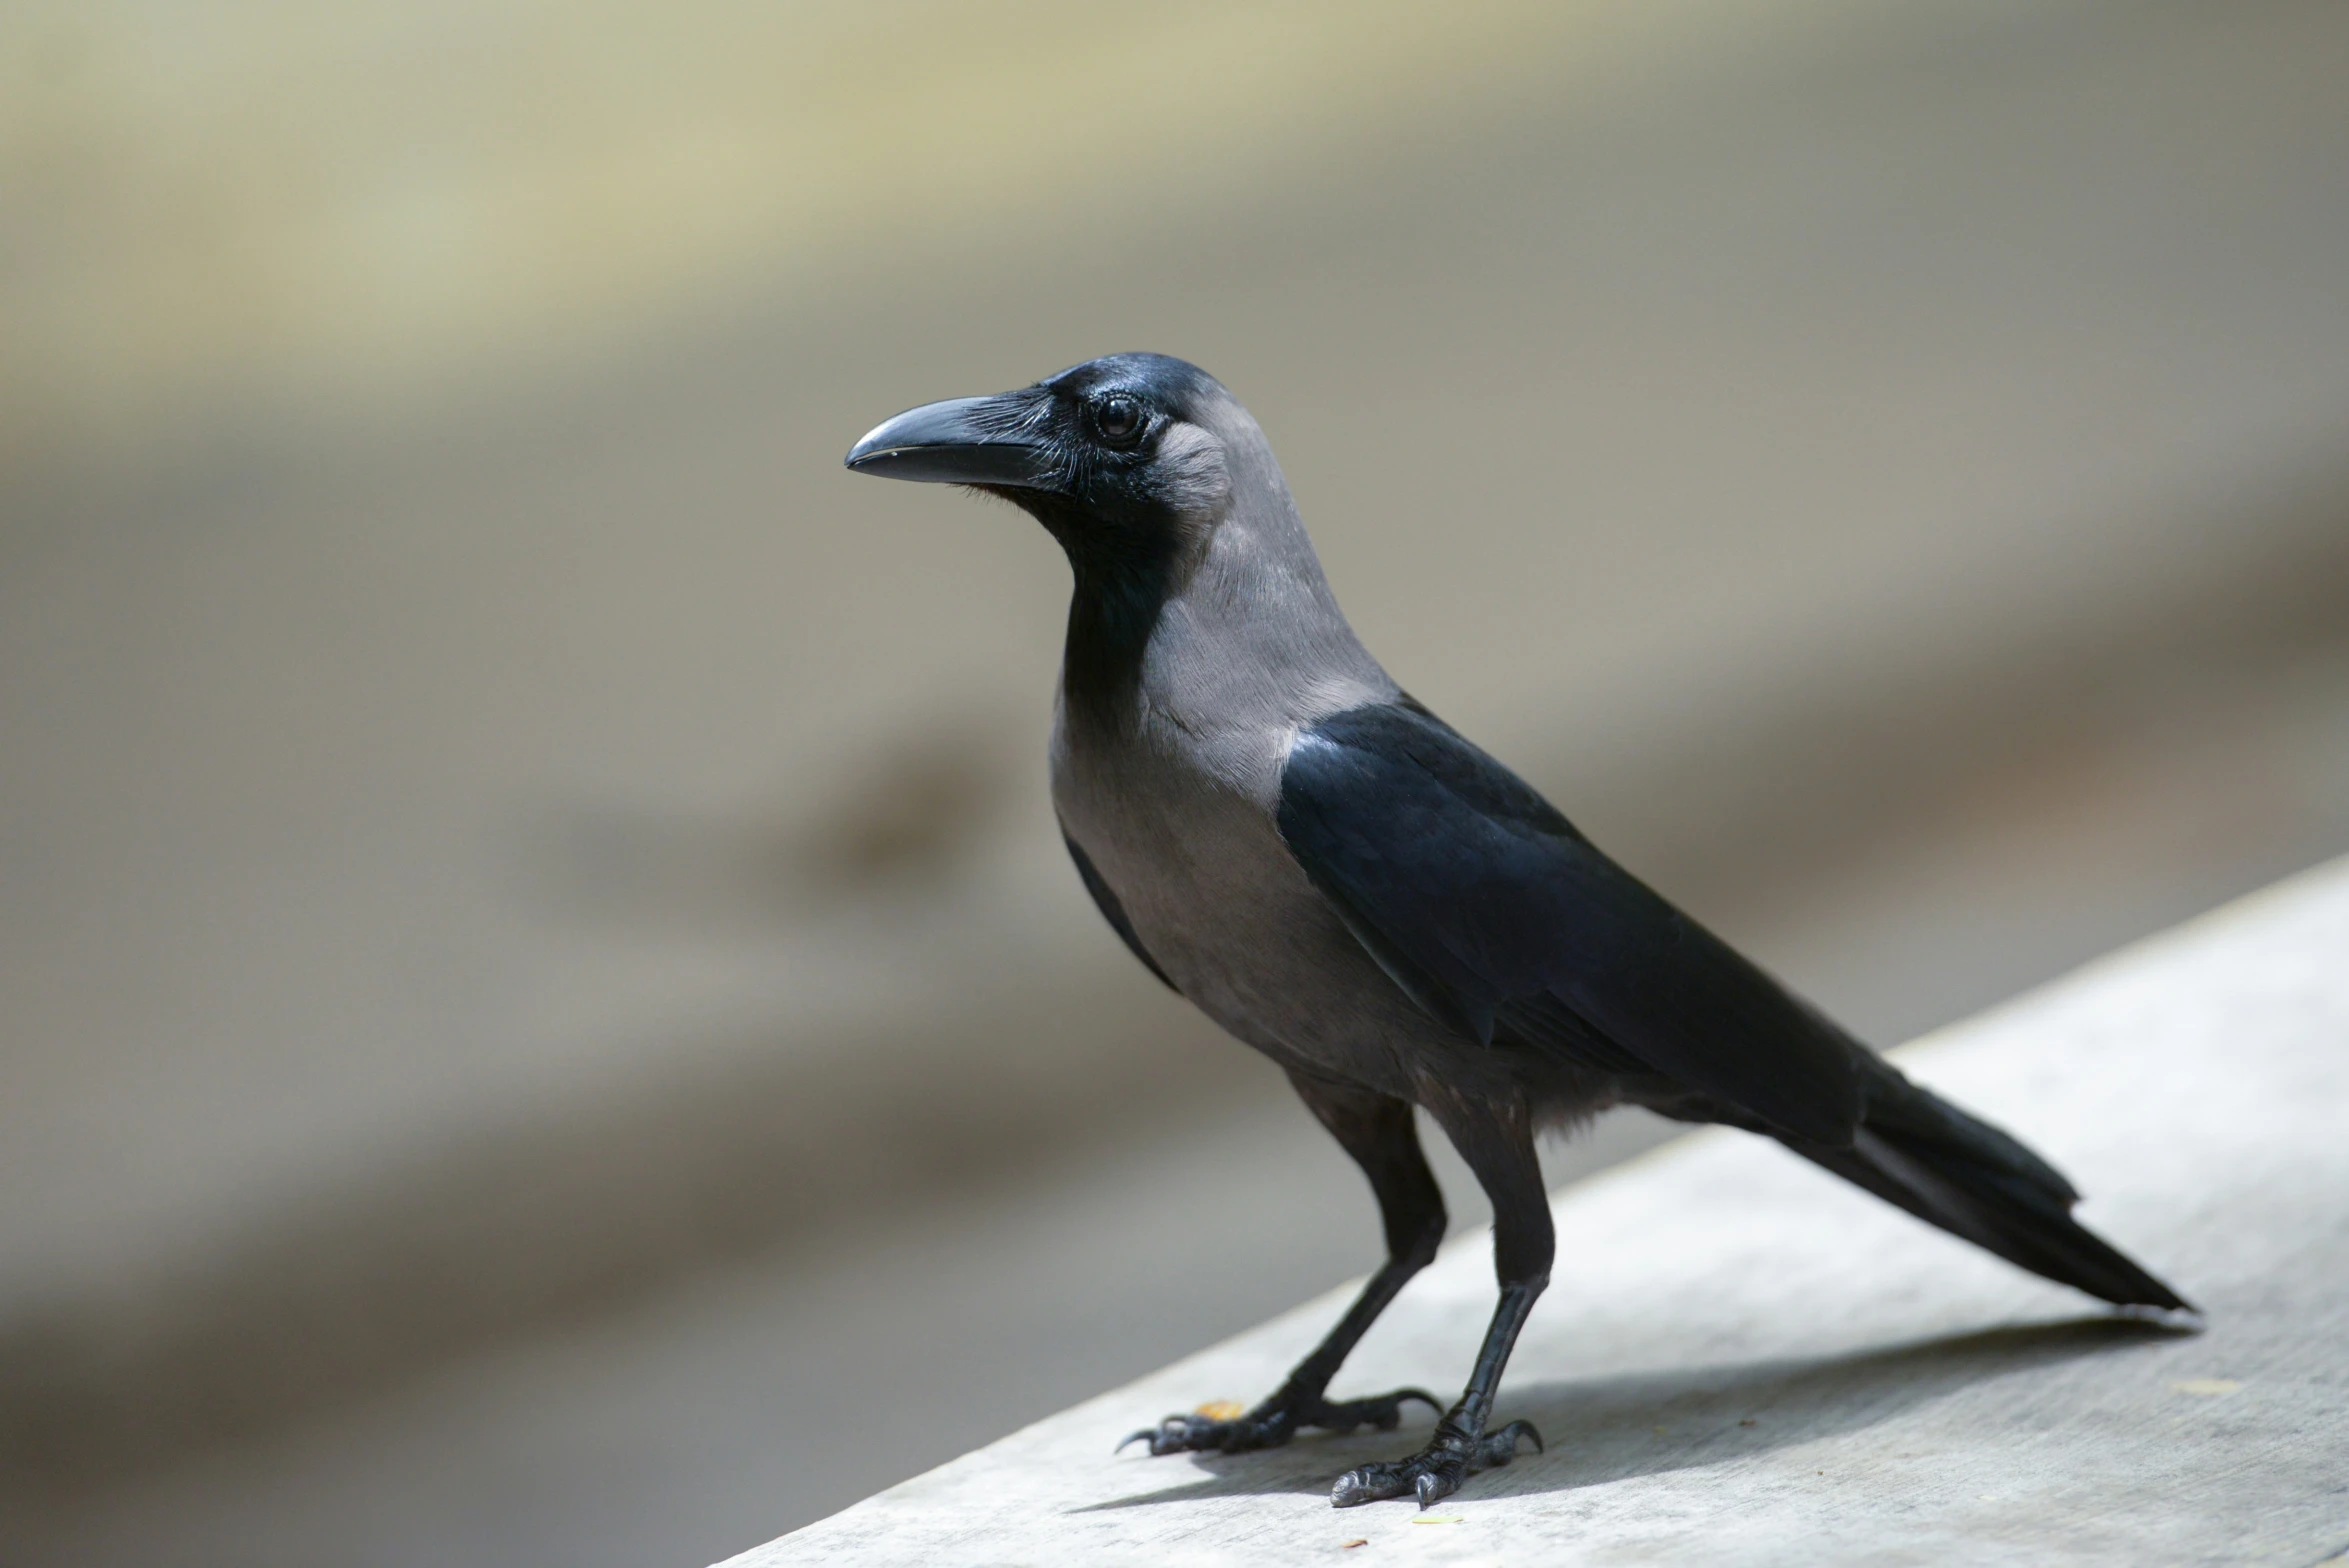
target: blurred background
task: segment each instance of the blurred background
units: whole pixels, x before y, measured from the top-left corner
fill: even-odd
[[[1338,1283],[1376,1261],[1377,1217],[1357,1175],[1265,1067],[1167,997],[1096,920],[1056,842],[1040,762],[1067,583],[1055,548],[1013,510],[844,474],[844,448],[896,409],[1143,347],[1204,363],[1267,427],[1357,628],[1414,692],[1528,774],[1616,854],[1873,1040],[1890,1045],[2349,845],[2349,16],[2329,0],[1300,4],[593,3],[22,0],[0,12],[0,1561],[18,1565],[699,1564],[747,1547]],[[1559,1180],[1654,1143],[1657,1126],[1623,1119],[1554,1154]]]

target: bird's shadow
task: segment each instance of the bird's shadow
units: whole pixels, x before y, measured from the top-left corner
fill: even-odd
[[[1722,1463],[1825,1436],[1864,1429],[1977,1381],[2074,1358],[2176,1338],[2178,1327],[2116,1314],[1973,1331],[1850,1354],[1531,1385],[1504,1391],[1495,1420],[1528,1418],[1546,1439],[1546,1451],[1479,1476],[1474,1484],[1482,1497],[1556,1492]],[[1241,1495],[1325,1494],[1338,1474],[1368,1460],[1397,1458],[1417,1445],[1409,1430],[1304,1440],[1284,1449],[1234,1455],[1192,1454],[1193,1464],[1211,1473],[1196,1482],[1110,1500],[1076,1511],[1091,1512]]]

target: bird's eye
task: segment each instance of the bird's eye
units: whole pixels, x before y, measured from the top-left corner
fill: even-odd
[[[1145,412],[1137,399],[1123,394],[1113,394],[1098,401],[1092,408],[1093,422],[1102,439],[1112,444],[1122,445],[1135,439],[1142,431],[1146,422]]]

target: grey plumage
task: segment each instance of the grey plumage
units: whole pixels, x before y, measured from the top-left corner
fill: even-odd
[[[1903,1208],[2030,1269],[2120,1303],[2183,1311],[2176,1294],[2069,1218],[2076,1193],[2029,1149],[1920,1088],[1617,866],[1529,787],[1410,698],[1356,639],[1334,599],[1262,430],[1221,384],[1178,359],[1126,354],[1084,364],[1018,392],[920,407],[872,431],[848,456],[853,470],[972,485],[1008,497],[1036,516],[1065,547],[1075,578],[1051,757],[1053,803],[1085,886],[1135,956],[1222,1027],[1284,1066],[1312,1111],[1366,1169],[1386,1215],[1390,1257],[1338,1328],[1274,1395],[1236,1422],[1177,1416],[1141,1435],[1155,1452],[1266,1447],[1309,1427],[1393,1426],[1415,1389],[1339,1405],[1324,1392],[1344,1354],[1440,1239],[1444,1216],[1408,1111],[1427,1109],[1493,1196],[1501,1299],[1468,1387],[1418,1454],[1340,1477],[1334,1502],[1414,1494],[1424,1505],[1537,1436],[1521,1421],[1490,1430],[1491,1404],[1515,1334],[1547,1279],[1553,1245],[1532,1139],[1621,1102],[1760,1132]]]

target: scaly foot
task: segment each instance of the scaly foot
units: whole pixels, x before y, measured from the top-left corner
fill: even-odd
[[[1458,1427],[1448,1416],[1438,1424],[1434,1437],[1420,1452],[1402,1461],[1369,1463],[1341,1476],[1333,1486],[1331,1500],[1334,1507],[1349,1507],[1376,1500],[1413,1496],[1422,1510],[1455,1491],[1470,1473],[1510,1463],[1521,1440],[1530,1440],[1538,1453],[1544,1448],[1540,1436],[1526,1420],[1513,1421],[1491,1434],[1473,1434]]]
[[[1301,1429],[1314,1428],[1342,1434],[1367,1425],[1386,1432],[1398,1427],[1402,1401],[1417,1399],[1440,1413],[1442,1406],[1427,1392],[1410,1387],[1370,1398],[1333,1403],[1317,1395],[1283,1389],[1247,1413],[1224,1420],[1208,1410],[1169,1416],[1156,1427],[1133,1432],[1118,1445],[1119,1450],[1136,1441],[1146,1441],[1153,1456],[1198,1450],[1231,1453],[1286,1445]]]

